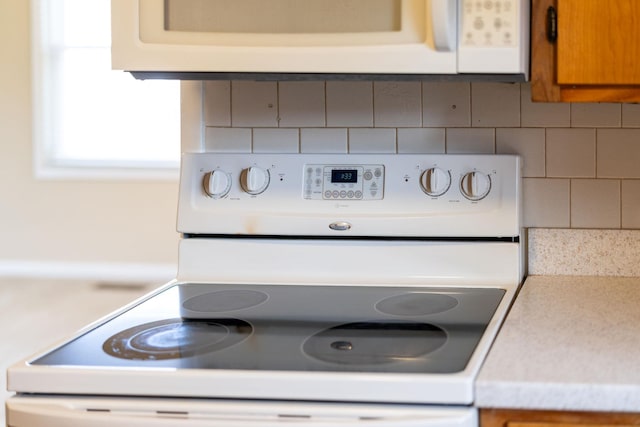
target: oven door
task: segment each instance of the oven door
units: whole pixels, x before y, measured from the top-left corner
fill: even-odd
[[[247,427],[279,427],[285,424],[289,427],[350,427],[363,426],[390,427],[478,427],[477,409],[459,407],[444,407],[326,403],[312,403],[265,401],[244,401],[185,399],[163,399],[92,397],[54,397],[18,396],[7,400],[7,425],[14,427],[103,427],[124,426],[128,427],[181,426],[189,427],[202,426]]]

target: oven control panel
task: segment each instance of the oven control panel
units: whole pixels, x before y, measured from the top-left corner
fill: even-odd
[[[378,200],[383,198],[384,192],[384,165],[380,164],[369,165],[349,164],[326,165],[322,164],[306,164],[304,168],[304,176],[303,195],[305,199],[328,200]]]
[[[520,203],[520,159],[513,155],[392,154],[262,154],[184,153],[182,161],[178,218],[178,230],[183,233],[204,234],[293,235],[316,235],[397,236],[446,236],[450,237],[511,236],[519,233],[521,212]]]

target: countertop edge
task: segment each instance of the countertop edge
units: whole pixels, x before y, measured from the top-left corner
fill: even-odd
[[[492,381],[478,381],[476,385],[476,394],[475,405],[482,409],[494,408],[501,409],[548,410],[605,412],[640,412],[640,385],[623,385],[583,384],[516,382]]]

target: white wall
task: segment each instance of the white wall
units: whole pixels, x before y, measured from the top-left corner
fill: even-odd
[[[32,142],[30,62],[30,19],[29,0],[0,0],[0,275],[20,275],[31,273],[36,275],[85,276],[108,280],[132,278],[158,280],[169,278],[177,262],[177,233],[175,229],[175,219],[178,182],[68,181],[35,180],[32,165]]]

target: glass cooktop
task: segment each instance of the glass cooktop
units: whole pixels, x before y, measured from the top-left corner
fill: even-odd
[[[460,288],[365,286],[272,285],[204,284],[186,283],[173,285],[124,311],[31,363],[35,365],[139,368],[222,369],[255,370],[429,373],[451,373],[463,371],[505,292],[502,288]]]

